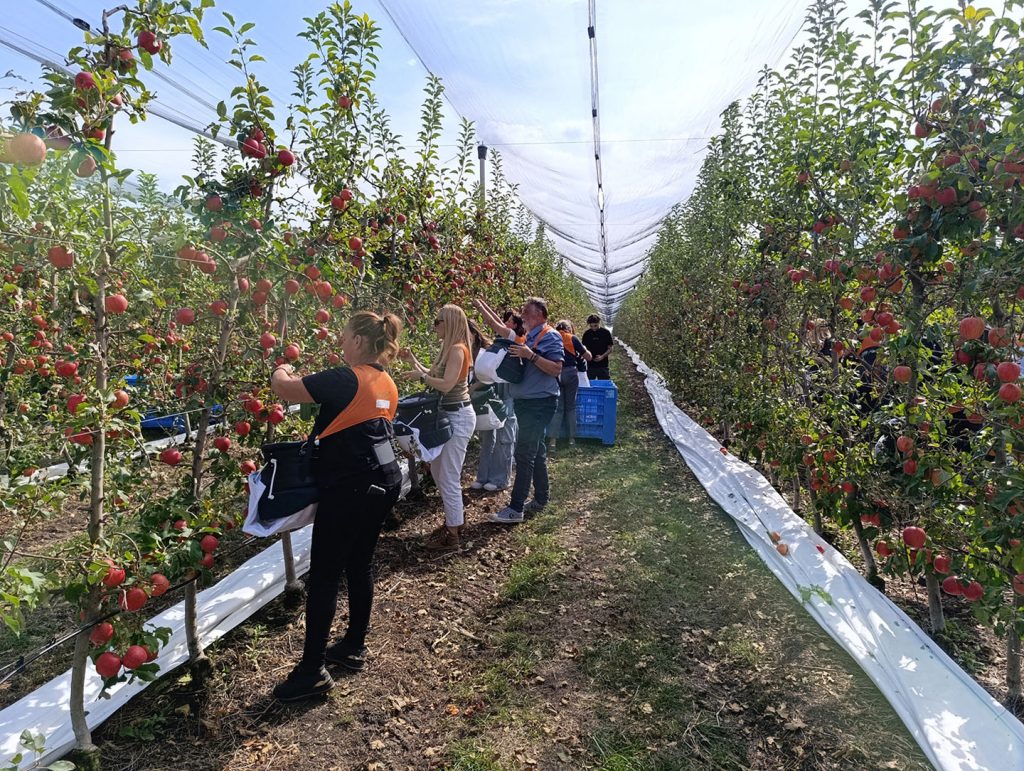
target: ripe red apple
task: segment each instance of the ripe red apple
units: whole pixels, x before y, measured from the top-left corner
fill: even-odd
[[[875,550],[878,555],[884,558],[890,556],[892,552],[888,544],[885,540],[878,540],[875,545]]]
[[[913,459],[907,459],[903,464],[903,472],[907,475],[916,475],[918,468],[918,462]]]
[[[244,460],[240,465],[240,469],[243,475],[247,476],[251,473],[256,471],[257,467],[254,461],[250,460]]]
[[[234,429],[239,436],[244,437],[250,433],[251,429],[251,424],[246,421],[240,421],[235,423]]]
[[[290,167],[295,161],[295,156],[289,149],[280,149],[277,154],[277,160],[279,164],[286,167]]]
[[[283,409],[271,409],[268,414],[268,420],[272,425],[276,425],[284,421],[286,416]]]
[[[896,446],[899,451],[904,454],[910,453],[914,447],[914,442],[912,438],[908,436],[899,436],[896,441]]]
[[[284,357],[290,361],[295,361],[301,356],[301,348],[295,343],[289,345],[285,348],[283,353]]]
[[[125,570],[116,566],[112,561],[108,561],[108,569],[102,580],[103,585],[112,588],[120,585],[125,580],[126,576]]]
[[[912,372],[911,367],[904,365],[898,365],[893,370],[893,376],[896,381],[900,383],[907,383],[911,380]]]
[[[161,451],[158,457],[161,462],[171,466],[176,466],[182,461],[182,454],[176,447],[169,447]]]
[[[112,315],[119,315],[125,313],[128,307],[128,301],[122,294],[113,294],[104,297],[104,305],[106,312]]]
[[[225,316],[228,310],[228,303],[223,300],[217,300],[210,303],[209,307],[212,313],[217,316]]]
[[[962,590],[963,597],[970,602],[976,602],[981,600],[984,595],[984,587],[978,582],[973,580]]]
[[[168,578],[160,573],[154,573],[150,578],[152,589],[152,596],[157,597],[163,595],[170,587],[170,582]]]
[[[904,529],[902,535],[904,543],[909,547],[913,549],[919,549],[923,548],[926,541],[926,533],[922,528],[914,526],[909,526]]]
[[[98,674],[105,679],[116,677],[120,673],[121,665],[121,658],[112,652],[104,652],[95,660],[95,667]]]
[[[89,639],[91,644],[98,647],[104,645],[110,641],[114,634],[114,627],[108,622],[100,622],[93,627],[90,633]]]
[[[97,162],[90,156],[86,156],[74,170],[75,175],[80,178],[89,178],[94,174],[97,168]]]
[[[77,373],[78,367],[78,363],[71,361],[66,361],[62,360],[57,362],[55,369],[58,375],[62,377],[72,377]]]
[[[997,376],[1000,381],[1004,383],[1014,382],[1020,378],[1020,366],[1014,362],[1002,362],[997,367]]]
[[[138,645],[131,645],[125,652],[122,662],[125,669],[129,670],[133,670],[147,661],[149,657],[149,652],[145,647]]]
[[[1006,382],[999,388],[998,395],[1004,402],[1012,404],[1017,402],[1021,399],[1022,391],[1021,387],[1015,383]]]
[[[119,604],[122,609],[131,612],[137,611],[143,607],[148,599],[146,592],[141,587],[132,587],[125,592],[119,599]]]
[[[951,562],[949,555],[942,554],[935,557],[933,561],[933,568],[936,573],[944,575],[949,574]]]
[[[1015,593],[1024,595],[1024,574],[1016,574],[1012,580],[1012,588]]]
[[[277,344],[277,339],[271,332],[264,332],[261,336],[259,340],[261,347],[268,350],[276,346]]]
[[[920,122],[916,122],[914,128],[914,136],[918,138],[925,138],[929,136],[931,132],[930,126]]]
[[[78,406],[85,402],[86,398],[84,394],[76,393],[69,396],[66,402],[66,408],[71,415],[76,414]]]
[[[72,267],[74,260],[74,254],[61,245],[56,245],[49,248],[47,252],[47,257],[50,264],[59,269],[66,269]]]
[[[263,406],[261,399],[251,398],[246,400],[243,406],[246,411],[256,415],[261,412],[263,408]]]
[[[356,236],[349,237],[348,244],[349,248],[354,251],[358,251],[362,249],[363,242],[361,238]]]
[[[299,282],[294,279],[289,279],[284,282],[284,289],[287,295],[294,295],[299,292],[300,288],[301,288]]]
[[[958,596],[963,594],[963,587],[958,577],[954,576],[949,576],[942,581],[942,590],[946,593],[953,596]]]
[[[957,192],[955,188],[951,187],[946,187],[939,190],[936,195],[936,200],[941,206],[950,207],[956,204],[957,200]]]
[[[979,339],[985,331],[985,323],[984,319],[974,316],[964,318],[960,321],[959,328],[960,337],[964,340]]]
[[[342,110],[347,110],[351,107],[352,103],[351,97],[344,95],[338,97],[338,105]]]
[[[175,317],[176,323],[182,326],[192,325],[195,321],[195,312],[190,308],[182,308],[176,311]]]
[[[227,453],[231,446],[231,439],[225,436],[219,436],[215,438],[213,443],[215,448],[222,453]]]
[[[113,395],[114,397],[110,406],[116,410],[122,409],[127,406],[130,400],[130,395],[124,389],[116,389]]]
[[[137,40],[139,47],[155,57],[162,49],[162,42],[154,32],[149,30],[145,30],[139,33]]]
[[[207,569],[211,569],[214,567],[215,561],[213,554],[204,554],[204,556],[200,559],[199,563],[203,568]]]
[[[205,201],[204,207],[208,210],[214,212],[220,212],[223,208],[223,199],[218,195],[210,195]]]
[[[331,315],[329,311],[321,308],[322,309],[318,309],[315,315],[315,320],[319,323],[323,324],[329,322],[331,318]]]
[[[43,139],[30,132],[16,134],[6,145],[7,154],[14,163],[24,166],[37,166],[42,164],[46,157],[47,147]]]
[[[90,90],[96,87],[94,76],[89,72],[85,71],[81,71],[74,77],[74,85],[77,90]]]

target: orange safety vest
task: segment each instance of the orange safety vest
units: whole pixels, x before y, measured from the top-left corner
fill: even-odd
[[[393,380],[388,373],[368,364],[351,367],[357,378],[358,384],[356,393],[352,400],[316,438],[317,443],[320,439],[377,418],[382,418],[390,423],[394,420],[398,403],[398,390]]]
[[[564,350],[569,356],[575,359],[577,355],[573,341],[573,337],[572,333],[565,331],[559,331],[562,338]]]

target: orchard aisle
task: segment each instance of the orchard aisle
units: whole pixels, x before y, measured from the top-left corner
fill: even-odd
[[[754,555],[728,518],[710,501],[661,432],[639,376],[624,364],[616,372],[620,389],[618,445],[558,451],[553,465],[554,495],[550,511],[513,531],[479,523],[501,500],[474,497],[468,510],[472,545],[459,556],[437,558],[420,549],[415,539],[440,517],[436,496],[402,505],[410,518],[381,542],[372,666],[359,678],[342,678],[328,699],[288,710],[270,702],[269,690],[297,657],[302,642],[302,616],[279,601],[226,638],[214,652],[215,672],[206,693],[193,693],[187,680],[170,678],[108,724],[101,737],[107,768],[149,769],[188,766],[192,769],[461,768],[808,768],[928,768],[927,763],[889,706],[862,672],[805,613]]]

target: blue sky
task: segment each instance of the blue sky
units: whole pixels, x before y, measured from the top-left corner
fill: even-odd
[[[597,179],[591,115],[591,78],[587,0],[354,0],[353,7],[379,21],[382,48],[376,90],[393,126],[411,144],[417,130],[426,66],[442,77],[457,111],[476,123],[481,140],[503,152],[506,175],[519,186],[521,198],[531,210],[564,234],[554,242],[587,281],[603,283],[604,268],[620,269],[609,282],[632,282],[642,267],[638,262],[651,244],[657,225],[671,207],[691,192],[708,137],[718,129],[718,114],[733,100],[750,92],[761,66],[779,64],[797,34],[808,0],[732,0],[719,6],[666,0],[595,0],[607,256],[600,250]],[[304,26],[302,19],[324,9],[327,0],[294,0],[288,3],[220,0],[207,16],[209,51],[186,39],[174,43],[174,63],[167,76],[196,99],[153,77],[147,79],[161,106],[206,124],[215,118],[211,107],[239,83],[238,73],[227,64],[230,40],[210,31],[225,10],[257,25],[251,33],[266,61],[256,71],[280,107],[290,100],[293,67],[308,54],[308,44],[295,36]],[[116,3],[96,0],[7,0],[0,38],[56,59],[81,40],[81,32],[47,7],[47,3],[96,25],[102,9]],[[121,126],[115,145],[121,165],[157,173],[166,189],[174,187],[189,169],[191,134],[153,116],[144,126]],[[0,45],[0,73],[9,72],[31,79],[38,76],[40,66]],[[458,120],[450,109],[446,142],[453,143]],[[7,77],[0,88],[19,85]]]

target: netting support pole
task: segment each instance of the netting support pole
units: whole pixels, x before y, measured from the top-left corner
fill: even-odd
[[[486,204],[486,159],[488,150],[487,146],[481,143],[477,147],[479,163],[479,177],[480,207],[482,211],[485,208]]]

